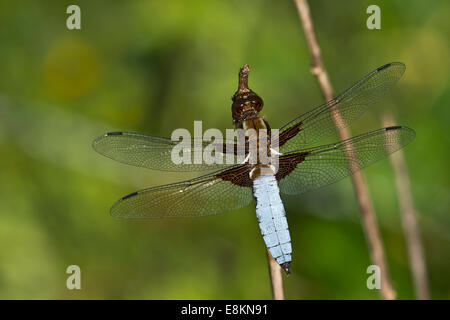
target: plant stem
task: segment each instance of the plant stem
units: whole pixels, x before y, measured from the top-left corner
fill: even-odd
[[[420,232],[417,221],[417,214],[413,202],[410,186],[410,182],[403,150],[399,150],[389,158],[394,172],[396,185],[397,195],[400,208],[400,213],[402,221],[402,226],[408,251],[409,260],[416,296],[419,300],[426,300],[430,299],[429,287],[428,284],[426,266]],[[392,115],[386,113],[383,117],[383,126],[392,126],[395,122]]]
[[[369,250],[372,263],[380,268],[381,272],[381,285],[380,294],[383,299],[395,299],[396,294],[391,283],[383,247],[376,221],[375,215],[368,190],[365,183],[364,177],[360,171],[356,171],[352,176],[352,181],[359,208],[362,224]],[[334,98],[333,89],[330,82],[324,65],[312,22],[307,1],[305,0],[295,0],[296,5],[306,38],[312,61],[312,73],[316,76],[324,98],[328,101]],[[334,106],[335,109],[330,110],[333,115],[333,119],[338,129],[339,135],[342,140],[350,138],[350,134],[349,130],[341,125],[342,119],[337,106]],[[346,151],[348,156],[354,154],[353,148],[351,147]]]
[[[274,300],[284,300],[283,282],[281,268],[274,258],[273,258],[268,249],[266,249],[269,271],[271,280],[272,294]]]

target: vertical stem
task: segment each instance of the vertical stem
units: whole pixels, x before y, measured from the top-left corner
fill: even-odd
[[[430,297],[424,253],[421,240],[419,227],[417,221],[417,214],[414,206],[410,188],[410,183],[403,151],[399,150],[390,157],[390,161],[394,172],[398,200],[400,208],[400,213],[402,221],[402,225],[408,252],[409,261],[416,295],[417,299],[428,300]],[[394,125],[394,120],[392,114],[385,114],[383,117],[383,126],[389,126]]]
[[[269,271],[271,279],[272,295],[274,300],[284,300],[283,282],[281,268],[274,258],[273,258],[268,249],[266,249]]]
[[[352,176],[352,181],[359,208],[363,228],[369,249],[372,263],[380,267],[381,273],[381,285],[380,294],[383,299],[395,299],[396,294],[391,283],[383,247],[376,221],[375,215],[368,190],[365,183],[364,177],[360,171],[356,171]],[[329,80],[321,55],[320,48],[318,44],[311,18],[307,1],[305,0],[295,0],[299,15],[305,35],[312,61],[312,73],[316,76],[324,98],[328,101],[334,98],[333,89]],[[350,133],[348,129],[340,125],[343,121],[337,106],[330,110],[333,117],[333,119],[338,129],[341,140],[350,138]],[[346,151],[348,156],[354,154],[353,148],[349,147]],[[350,161],[348,165],[352,165]]]

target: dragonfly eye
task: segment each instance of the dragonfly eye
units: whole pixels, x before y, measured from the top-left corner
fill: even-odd
[[[249,97],[249,99],[253,99],[250,102],[255,110],[255,111],[259,112],[262,110],[263,106],[264,103],[262,98],[261,98],[255,93],[253,91]]]
[[[244,113],[248,113],[251,109],[253,112],[253,114],[258,113],[262,110],[263,106],[263,100],[254,92],[250,91],[250,93],[246,93],[245,95],[235,94],[232,106],[232,111],[233,119],[237,122],[244,120]]]

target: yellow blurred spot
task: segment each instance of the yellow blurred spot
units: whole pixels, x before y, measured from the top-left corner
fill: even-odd
[[[438,85],[440,83],[445,83],[444,79],[446,78],[449,65],[447,50],[448,43],[446,38],[436,30],[432,29],[427,29],[423,30],[418,30],[414,34],[412,44],[404,53],[404,61],[407,66],[407,77],[406,81],[408,81],[415,85],[420,85],[425,87]]]
[[[49,50],[44,62],[44,77],[49,91],[54,95],[65,98],[77,98],[87,94],[93,90],[98,83],[100,76],[100,64],[98,55],[95,49],[87,42],[77,39],[65,39],[57,43]]]

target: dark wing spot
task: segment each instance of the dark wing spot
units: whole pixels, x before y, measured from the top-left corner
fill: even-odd
[[[250,165],[246,164],[238,166],[237,166],[221,172],[216,175],[216,177],[221,179],[225,181],[228,181],[236,185],[244,187],[252,187],[253,183],[251,179],[250,178]]]
[[[305,160],[305,159],[309,154],[309,152],[301,152],[297,153],[294,153],[283,155],[279,157],[279,167],[277,172],[275,176],[278,181],[289,175],[292,171],[296,169],[297,165]]]
[[[284,130],[279,136],[278,147],[280,147],[282,146],[288,141],[297,135],[301,130],[302,122],[300,122]]]
[[[106,134],[107,136],[122,135],[123,135],[123,132],[110,132]]]
[[[121,198],[123,199],[120,200],[124,200],[132,197],[138,195],[138,192],[134,192],[132,193],[127,195]]]
[[[391,63],[387,63],[389,64],[386,64],[378,68],[377,67],[377,71],[381,71],[389,67],[390,65],[391,67]]]
[[[403,128],[400,126],[393,126],[385,128],[386,131],[393,130],[397,130]]]

